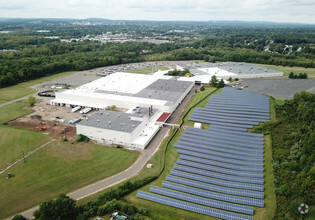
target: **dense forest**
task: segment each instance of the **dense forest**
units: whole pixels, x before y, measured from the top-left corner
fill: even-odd
[[[11,20],[0,21],[0,87],[4,87],[32,79],[59,72],[73,70],[84,70],[104,66],[125,63],[158,60],[203,60],[211,62],[224,61],[230,61],[269,64],[287,66],[315,67],[315,27],[310,25],[293,25],[237,23],[177,22],[158,22],[86,20],[85,21],[48,19],[44,20],[31,20],[13,19]],[[167,41],[163,44],[136,41],[140,39],[163,39]],[[115,39],[110,42],[101,39]]]
[[[277,122],[264,123],[263,128],[264,133],[270,133],[272,138],[273,166],[275,179],[274,180],[276,188],[277,205],[277,209],[275,218],[284,218],[282,217],[297,219],[300,215],[298,208],[302,203],[313,205],[315,204],[315,195],[314,191],[315,183],[315,168],[314,164],[315,158],[315,95],[307,92],[303,92],[295,95],[293,99],[288,101],[283,105],[276,105]]]

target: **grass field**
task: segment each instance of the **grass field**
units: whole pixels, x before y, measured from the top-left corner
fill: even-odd
[[[258,220],[271,219],[273,219],[276,209],[276,198],[274,181],[274,177],[272,165],[272,147],[271,136],[269,135],[265,135],[264,138],[264,183],[265,181],[264,186],[265,190],[264,195],[264,201],[265,207],[263,208],[255,208],[255,213],[254,218]],[[276,120],[275,107],[274,108],[275,103],[274,103],[273,99],[270,98],[270,117],[271,121],[272,121]]]
[[[14,103],[0,108],[0,124],[2,124],[9,121],[22,116],[29,114],[33,112],[31,109],[26,108],[27,104],[26,101],[24,102],[16,102]]]
[[[308,74],[308,78],[315,78],[315,68],[311,68],[297,67],[287,67],[271,65],[257,64],[260,66],[261,66],[272,69],[277,70],[283,72],[285,76],[288,76],[290,72],[292,72],[296,74],[302,73],[306,73]]]
[[[15,175],[8,180],[5,177],[6,173],[2,174],[0,181],[1,194],[0,207],[0,218],[15,214],[21,211],[39,204],[56,196],[61,193],[67,193],[124,170],[134,163],[139,154],[136,152],[96,145],[88,143],[72,144],[69,142],[64,142],[56,141],[27,158],[26,163],[20,163],[8,171]]]
[[[30,109],[25,109],[26,103],[18,102],[0,108],[0,151],[1,149],[0,158],[0,169],[6,167],[10,163],[15,162],[15,159],[20,159],[22,156],[22,150],[24,150],[25,154],[30,151],[38,147],[42,144],[46,143],[50,139],[46,135],[36,132],[24,129],[12,127],[13,126],[6,126],[2,124],[4,123],[21,116],[26,115],[32,112]]]
[[[61,77],[63,77],[74,73],[76,72],[64,72],[56,74],[55,74],[26,82],[17,84],[17,85],[12,86],[0,89],[0,98],[3,99],[7,99],[5,100],[0,100],[0,104],[7,102],[6,100],[12,100],[26,96],[35,92],[36,92],[36,90],[29,87],[51,80]]]
[[[152,68],[146,68],[141,69],[133,70],[128,71],[128,73],[133,73],[144,74],[148,74],[152,73],[152,70],[153,68],[153,72],[156,72],[160,70],[167,70],[170,68],[164,67],[156,67]]]
[[[95,145],[90,143],[84,143],[82,144],[56,141],[35,153],[26,159],[26,163],[21,162],[7,171],[0,175],[0,187],[1,191],[0,204],[0,219],[12,215],[36,205],[46,200],[51,199],[62,193],[67,193],[94,182],[112,175],[126,169],[138,158],[139,154],[135,152]],[[26,103],[18,102],[0,108],[0,168],[5,168],[8,162],[12,163],[17,158],[22,158],[22,149],[25,153],[38,147],[49,140],[49,136],[30,130],[4,125],[4,123],[21,116],[31,113],[31,109],[25,109]],[[7,180],[5,177],[9,171],[15,176]]]

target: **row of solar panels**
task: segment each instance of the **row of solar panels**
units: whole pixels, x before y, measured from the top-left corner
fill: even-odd
[[[250,144],[249,147],[251,147],[258,144],[260,148],[263,144],[263,137],[253,137],[237,134],[239,135],[228,134],[228,135],[221,132],[216,132],[211,129],[209,130],[201,130],[196,128],[192,128],[188,127],[185,131],[185,133],[190,134],[197,134],[201,136],[206,136],[204,137],[210,138],[216,141],[229,141],[229,144],[233,143],[232,141],[239,143],[238,142],[243,144],[242,146]]]
[[[238,128],[235,130],[240,130],[245,131],[244,127],[245,128],[251,128],[255,125],[258,125],[259,122],[265,122],[269,120],[269,102],[268,98],[258,94],[254,94],[247,91],[242,91],[240,92],[230,88],[224,88],[221,93],[212,96],[209,101],[205,108],[196,108],[188,120],[207,123],[229,127]]]
[[[236,195],[245,197],[249,197],[253,198],[262,199],[264,198],[264,194],[263,192],[247,190],[245,189],[238,189],[220,186],[216,185],[188,179],[176,176],[168,175],[167,174],[166,180],[184,185],[190,186],[191,187],[203,189],[208,190],[215,192],[226,194]]]
[[[210,171],[192,167],[183,165],[175,164],[173,167],[173,169],[191,173],[205,176],[214,178],[219,179],[237,182],[251,183],[256,184],[262,184],[264,183],[262,178],[254,178],[241,176],[237,176]]]
[[[193,162],[197,162],[203,164],[211,165],[215,166],[229,169],[233,171],[234,170],[252,172],[263,173],[263,169],[262,167],[250,166],[246,166],[231,164],[223,162],[197,157],[191,155],[187,155],[181,154],[180,157],[180,159],[188,160]]]
[[[235,165],[242,166],[254,166],[258,168],[263,169],[263,164],[261,163],[253,163],[246,161],[237,160],[220,157],[207,154],[199,153],[198,153],[194,151],[190,151],[182,149],[178,149],[177,152],[180,154],[184,154],[192,156],[215,161],[222,162]]]
[[[191,187],[189,186],[184,186],[180,184],[169,182],[167,181],[163,181],[162,184],[163,187],[179,191],[188,193],[190,194],[199,196],[207,198],[216,199],[214,200],[229,202],[237,204],[247,205],[261,207],[263,206],[263,200],[259,199],[243,197],[239,196],[229,195],[214,192],[200,189]]]
[[[194,151],[196,152],[209,154],[221,157],[225,157],[228,158],[241,160],[262,162],[263,158],[262,155],[249,155],[251,154],[244,155],[232,154],[232,152],[226,152],[228,153],[222,152],[219,151],[222,150],[222,149],[214,147],[208,147],[200,144],[192,146],[191,147],[190,143],[184,143],[186,142],[179,144],[175,144],[174,147],[187,150]]]
[[[248,216],[219,210],[191,203],[181,201],[174,199],[169,198],[162,196],[156,195],[154,194],[141,191],[138,191],[137,196],[137,197],[145,199],[163,204],[174,207],[194,212],[206,215],[223,219],[234,220],[242,220],[240,219],[253,220],[252,216]]]
[[[157,194],[147,193],[139,191],[137,196],[146,199],[175,207],[216,217],[226,219],[252,219],[251,216],[236,214],[232,212],[236,212],[253,215],[253,208],[246,205],[260,207],[264,207],[263,180],[263,134],[246,133],[246,130],[259,122],[269,121],[269,100],[262,96],[254,93],[240,92],[236,90],[228,88],[224,88],[221,94],[213,95],[205,108],[197,108],[193,113],[189,119],[205,123],[211,123],[209,130],[203,130],[188,127],[175,145],[180,156],[170,173],[163,182],[161,187],[151,186],[150,191]],[[231,212],[222,211],[223,209]]]
[[[218,179],[198,174],[190,173],[172,169],[170,172],[171,175],[177,176],[194,180],[202,182],[214,184],[220,186],[235,188],[242,189],[250,190],[263,191],[264,188],[263,185],[255,184],[252,183],[236,182],[226,180]]]

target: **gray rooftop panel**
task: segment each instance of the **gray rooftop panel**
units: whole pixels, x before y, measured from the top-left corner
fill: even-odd
[[[105,110],[100,110],[100,111],[90,116],[86,119],[78,123],[78,125],[81,125],[93,127],[98,127],[104,129],[119,131],[123,132],[130,133],[138,126],[142,123],[139,121],[131,120],[130,117],[140,117],[140,115],[138,114],[131,114],[120,112]],[[141,116],[144,117],[144,115]]]
[[[159,79],[153,83],[137,93],[132,96],[153,99],[170,101],[172,102],[176,102],[189,87],[193,84],[195,84],[193,82],[181,81],[170,79],[171,80]]]

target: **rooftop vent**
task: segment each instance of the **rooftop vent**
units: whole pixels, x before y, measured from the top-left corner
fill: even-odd
[[[120,117],[120,114],[118,114],[117,117]]]
[[[108,124],[111,124],[111,121],[108,121]]]

